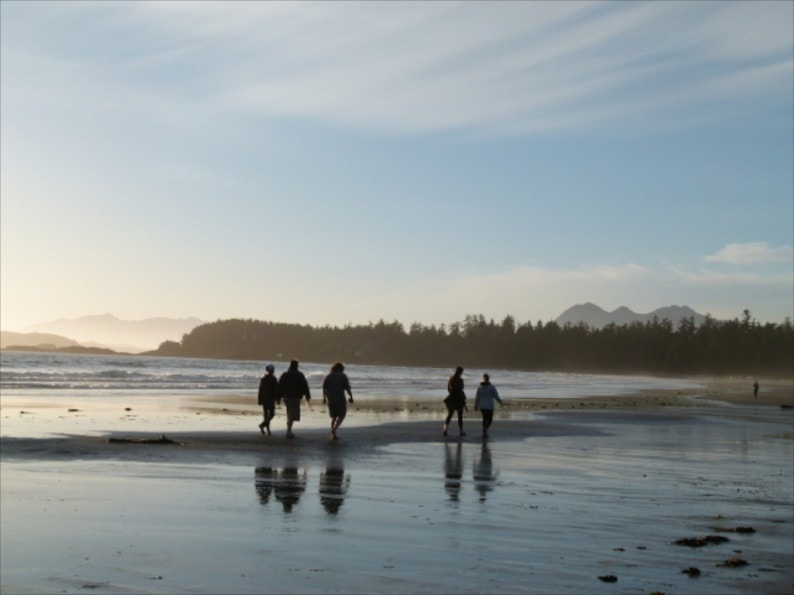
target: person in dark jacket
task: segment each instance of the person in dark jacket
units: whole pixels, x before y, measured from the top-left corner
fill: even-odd
[[[287,371],[282,374],[279,380],[279,397],[283,400],[287,414],[287,438],[295,438],[292,430],[292,426],[294,422],[300,421],[300,404],[301,398],[305,397],[307,404],[309,404],[311,398],[309,386],[306,378],[302,372],[298,369],[299,364],[297,360],[292,360]]]
[[[464,383],[462,378],[463,368],[459,366],[448,380],[448,395],[444,400],[448,413],[443,428],[443,435],[447,436],[449,424],[453,415],[457,413],[457,418],[460,436],[465,436],[466,434],[463,430],[463,410],[469,411],[466,405],[466,396],[464,390]]]
[[[346,416],[347,409],[346,404],[345,393],[349,394],[349,402],[352,404],[354,402],[349,380],[347,376],[344,372],[344,366],[341,362],[337,362],[332,367],[330,372],[325,378],[323,384],[323,403],[328,403],[328,409],[331,420],[331,434],[333,440],[338,440],[337,431]]]
[[[271,435],[270,422],[275,416],[275,407],[278,400],[278,381],[274,373],[275,369],[273,364],[266,365],[266,374],[261,378],[258,393],[258,402],[263,408],[263,420],[259,425],[260,432],[263,434]]]

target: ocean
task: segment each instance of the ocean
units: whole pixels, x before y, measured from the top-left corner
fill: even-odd
[[[266,364],[272,362],[117,355],[89,355],[17,352],[0,352],[0,396],[48,397],[98,396],[109,398],[133,395],[159,397],[170,395],[205,396],[215,395],[240,396],[255,394]],[[647,390],[680,390],[698,388],[700,384],[692,380],[680,378],[663,378],[640,375],[616,375],[469,369],[463,376],[471,398],[483,372],[489,372],[502,397],[512,399],[569,399],[587,397],[625,395]],[[381,398],[442,399],[446,394],[446,382],[453,369],[360,365],[348,365],[346,370],[357,398]],[[329,370],[329,364],[306,362],[300,364],[314,394],[319,397],[322,380]],[[273,362],[278,375],[287,369],[287,362]]]

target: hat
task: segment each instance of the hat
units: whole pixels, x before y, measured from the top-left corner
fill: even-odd
[[[273,364],[268,364],[265,369],[266,369],[267,372],[273,372],[274,370],[275,369]]]

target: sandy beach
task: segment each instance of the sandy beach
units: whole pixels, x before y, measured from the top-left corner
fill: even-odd
[[[352,406],[337,443],[329,440],[327,410],[319,402],[304,410],[295,441],[284,438],[283,408],[278,410],[272,437],[259,434],[257,405],[236,397],[145,399],[131,396],[123,403],[76,397],[69,405],[3,399],[0,450],[2,542],[0,561],[2,593],[702,593],[794,593],[794,390],[790,381],[761,380],[759,399],[754,399],[745,379],[703,379],[704,390],[651,392],[627,397],[551,400],[514,399],[497,412],[489,441],[482,441],[477,413],[467,413],[466,436],[441,436],[442,409],[407,399],[360,401]]]

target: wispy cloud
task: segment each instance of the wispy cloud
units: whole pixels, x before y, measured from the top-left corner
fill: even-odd
[[[106,57],[97,54],[69,55],[70,69],[80,73],[80,88],[99,99],[124,97],[167,115],[184,110],[202,120],[211,112],[241,112],[266,117],[310,118],[387,133],[420,134],[436,131],[468,131],[478,134],[526,134],[545,130],[629,124],[653,125],[655,118],[695,104],[701,117],[713,117],[714,110],[789,106],[791,101],[792,41],[792,4],[779,2],[725,3],[522,2],[488,3],[298,3],[147,2],[104,5],[101,24],[108,36],[123,35],[133,51]],[[62,63],[35,70],[51,86],[48,72],[62,72]],[[95,10],[89,3],[56,7],[63,12]],[[674,120],[692,123],[692,115]]]
[[[794,248],[787,246],[772,248],[767,243],[759,242],[752,243],[734,243],[726,246],[714,254],[706,256],[705,260],[712,262],[739,265],[765,263],[788,262],[794,260]]]
[[[792,70],[790,32],[781,31],[775,11],[754,12],[752,6],[695,5],[692,9],[680,4],[507,3],[500,6],[469,4],[422,7],[410,18],[386,18],[377,10],[359,10],[353,19],[346,10],[329,11],[315,35],[299,35],[288,40],[274,40],[270,52],[280,60],[260,66],[255,77],[242,77],[223,94],[228,105],[267,114],[306,115],[381,129],[419,133],[444,129],[468,129],[483,132],[512,133],[600,125],[618,119],[640,118],[693,103],[700,105],[757,95],[760,89],[773,87],[787,93],[778,72]],[[746,43],[739,50],[728,35],[736,35]],[[753,28],[745,27],[745,17],[752,18]]]

